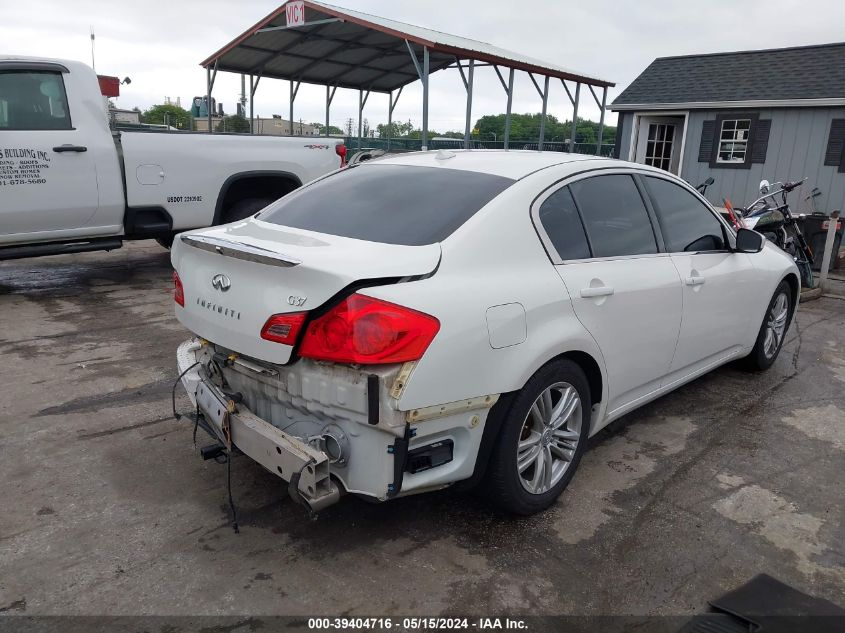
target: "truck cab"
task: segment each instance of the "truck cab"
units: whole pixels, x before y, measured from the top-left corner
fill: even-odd
[[[64,60],[0,56],[0,259],[119,248],[124,240],[154,238],[166,246],[178,232],[226,223],[247,217],[300,185],[344,166],[345,149],[340,139],[158,131],[117,131],[110,128],[107,106],[94,71],[83,63]]]

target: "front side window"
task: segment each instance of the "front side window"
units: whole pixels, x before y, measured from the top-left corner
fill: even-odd
[[[657,253],[657,245],[652,225],[643,200],[631,176],[622,174],[591,177],[570,184],[571,191],[583,219],[594,257],[610,257]]]
[[[668,252],[687,252],[723,250],[725,246],[723,225],[705,205],[691,193],[678,185],[663,179],[652,177],[643,177],[657,215]]]
[[[64,85],[61,73],[36,71],[13,71],[0,71],[0,130],[65,130],[71,128]]]
[[[398,245],[419,246],[443,241],[478,211],[516,181],[512,179],[486,173],[446,168],[372,163],[342,170],[286,195],[260,214],[257,219],[284,226],[362,240]]]
[[[716,162],[724,164],[728,163],[745,164],[747,157],[752,119],[722,119],[719,134]]]
[[[541,205],[538,214],[539,220],[552,245],[562,260],[584,259],[590,257],[590,251],[585,232],[571,193],[568,187],[563,187],[550,195]]]

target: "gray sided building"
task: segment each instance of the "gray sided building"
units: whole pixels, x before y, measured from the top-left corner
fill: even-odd
[[[660,58],[653,61],[611,105],[611,109],[619,113],[615,151],[620,158],[659,167],[679,175],[694,186],[713,176],[715,182],[707,190],[707,198],[719,206],[726,197],[739,206],[756,198],[760,180],[780,181],[808,179],[799,192],[790,195],[791,209],[802,212],[827,211],[845,208],[845,43],[825,45]],[[821,193],[807,200],[815,188]]]

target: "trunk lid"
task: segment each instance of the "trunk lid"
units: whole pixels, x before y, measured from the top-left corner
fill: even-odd
[[[180,234],[173,243],[172,262],[184,286],[185,306],[176,305],[176,316],[183,325],[199,336],[244,355],[279,364],[288,362],[294,349],[290,346],[260,338],[261,328],[271,315],[315,310],[350,284],[368,279],[397,278],[430,274],[437,268],[441,254],[439,244],[412,246],[384,244],[318,233],[271,224],[252,219],[244,222]]]

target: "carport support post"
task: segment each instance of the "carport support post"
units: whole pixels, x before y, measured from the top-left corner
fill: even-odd
[[[603,132],[605,116],[606,103],[607,91],[606,85],[603,90],[603,95],[601,105],[601,109],[599,126],[597,138],[597,144],[596,155],[601,155],[601,149],[603,136]]]
[[[573,109],[573,115],[570,145],[570,153],[574,153],[576,149],[576,143],[577,121],[579,102],[581,85],[579,81],[576,85],[575,95]]]
[[[289,105],[290,125],[290,135],[293,136],[294,134],[294,102],[301,82],[296,82],[296,86],[294,80],[290,79],[290,101]]]
[[[509,149],[509,142],[511,123],[512,100],[514,80],[514,69],[510,67],[509,74],[507,96],[507,101],[504,136],[504,148],[505,150]]]
[[[429,86],[429,70],[430,64],[428,47],[423,47],[423,71],[422,75],[423,91],[423,121],[422,126],[421,151],[427,151],[428,131]]]
[[[260,74],[256,77],[253,75],[250,76],[250,112],[251,134],[255,134],[254,109],[254,96],[261,78],[263,74],[259,73]]]
[[[250,133],[254,135],[254,106],[253,102],[254,88],[254,75],[250,73],[250,96],[249,105],[250,109],[249,113],[250,123]]]
[[[363,89],[359,89],[359,96],[358,119],[358,129],[357,148],[359,151],[362,147],[362,141],[363,127],[362,114],[364,105],[363,98]]]
[[[326,88],[326,106],[325,135],[326,137],[330,136],[329,128],[330,126],[330,106],[333,100],[334,95],[337,87],[336,86],[332,89],[327,83]]]
[[[474,59],[470,59],[469,62],[468,74],[466,86],[467,94],[466,114],[465,133],[465,149],[470,149],[471,123],[472,102],[473,92],[474,66]]]
[[[396,106],[398,99],[401,95],[403,87],[400,87],[394,100],[393,91],[389,91],[389,108],[388,117],[387,140],[387,150],[390,151],[392,132],[392,124],[393,112]]]
[[[547,113],[547,109],[549,89],[549,76],[546,76],[544,83],[542,110],[540,125],[538,145],[538,151],[542,151],[543,147],[545,128]]]
[[[207,75],[207,93],[206,97],[207,101],[207,114],[208,132],[213,134],[212,123],[212,110],[211,99],[212,87],[211,69],[208,67],[206,67]]]

